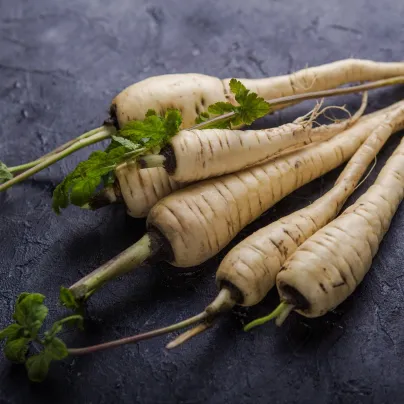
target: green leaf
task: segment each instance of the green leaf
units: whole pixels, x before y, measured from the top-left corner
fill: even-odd
[[[176,109],[168,109],[165,114],[164,122],[165,132],[165,137],[164,142],[166,142],[171,138],[177,134],[180,128],[182,121],[182,119],[180,111]],[[166,144],[161,144],[160,147],[162,147]]]
[[[84,178],[74,183],[71,188],[70,199],[71,203],[77,206],[82,206],[86,204],[95,192],[98,186],[101,182],[101,175],[96,175],[98,176],[92,177]]]
[[[62,286],[60,289],[60,294],[59,299],[63,306],[70,309],[75,310],[81,307],[80,306],[79,304],[76,300],[72,292],[67,288]]]
[[[235,95],[235,98],[239,105],[235,106],[228,102],[218,102],[208,107],[209,114],[203,113],[196,119],[196,123],[205,123],[204,128],[218,128],[222,129],[226,128],[230,128],[244,124],[250,125],[252,123],[257,119],[264,116],[270,112],[270,106],[265,100],[249,90],[239,81],[235,79],[231,79],[229,84],[231,92]],[[234,114],[226,119],[222,119],[212,122],[205,122],[212,118],[211,115],[216,115],[216,118],[229,113],[234,111]]]
[[[232,122],[233,127],[243,123],[249,125],[253,123],[257,119],[264,116],[270,112],[270,105],[262,97],[258,97],[256,93],[251,92],[239,81],[235,79],[231,79],[230,83],[230,87],[231,91],[235,94],[235,98],[239,105],[234,110],[236,115]]]
[[[13,362],[18,363],[24,363],[25,361],[26,355],[28,351],[28,344],[31,339],[25,338],[19,338],[17,339],[8,339],[6,344],[4,348],[4,353],[7,359]]]
[[[143,121],[129,121],[118,133],[119,136],[124,137],[129,139],[133,142],[142,146],[153,147],[159,144],[161,140],[165,138],[165,128],[164,123],[162,118],[155,115],[150,115]]]
[[[43,303],[45,297],[41,294],[33,293],[31,294],[24,294],[24,296],[19,298],[15,307],[13,318],[17,323],[27,329],[30,333],[32,338],[35,338],[45,319],[48,313],[48,309]]]
[[[119,162],[121,161],[122,157],[124,157],[126,152],[127,152],[126,148],[120,145],[119,146],[110,151],[105,157],[104,165],[105,165],[107,169],[108,165],[113,166],[114,166]]]
[[[93,195],[105,176],[111,172],[122,159],[126,151],[125,147],[116,142],[119,145],[108,152],[98,151],[92,153],[87,160],[80,162],[74,170],[56,188],[53,195],[53,209],[58,215],[62,209],[67,207],[70,202],[78,206],[82,206],[86,204]]]
[[[233,78],[230,81],[229,86],[231,91],[235,96],[236,101],[240,104],[243,104],[245,99],[250,91],[238,80]]]
[[[227,102],[218,102],[208,107],[208,112],[215,115],[220,115],[228,113],[233,111],[234,110],[234,106],[231,104]]]
[[[243,122],[248,125],[252,124],[255,120],[259,118],[264,116],[270,112],[270,105],[266,101],[259,97],[254,93],[248,95],[244,101],[244,103],[237,107],[237,113],[241,120]]]
[[[20,337],[23,331],[23,327],[18,324],[14,323],[0,331],[0,340],[6,339],[9,341],[16,339]]]
[[[0,185],[3,181],[4,182],[13,178],[13,174],[9,171],[8,167],[2,162],[0,160]]]
[[[54,338],[56,334],[62,331],[64,325],[73,326],[73,325],[77,325],[79,329],[83,329],[83,316],[78,314],[76,314],[64,318],[54,323],[51,328],[46,334],[45,341],[49,342]]]
[[[117,136],[112,136],[112,139],[117,143],[118,143],[123,146],[128,150],[131,151],[135,151],[139,149],[139,145],[138,145],[134,143],[130,140],[123,137]]]
[[[144,121],[130,121],[120,130],[116,136],[112,136],[111,142],[105,151],[97,151],[92,153],[87,160],[80,163],[54,190],[52,208],[58,214],[71,203],[82,207],[87,206],[101,182],[104,186],[112,183],[115,178],[111,174],[119,164],[151,151],[160,150],[178,131],[182,121],[180,111],[173,109],[168,109],[163,117],[158,116],[154,110],[148,110]]]
[[[67,348],[65,344],[61,339],[55,337],[46,345],[45,349],[46,353],[54,360],[61,360],[68,356],[68,352]]]
[[[118,142],[114,141],[111,137],[111,141],[107,148],[103,151],[106,153],[108,153],[112,150],[116,148],[121,146]]]
[[[32,356],[28,358],[25,365],[27,370],[29,379],[34,382],[41,382],[45,379],[47,375],[49,370],[49,366],[52,360],[52,358],[49,353],[44,350],[38,354]]]
[[[16,303],[16,305],[20,304],[22,300],[26,298],[26,297],[30,295],[30,293],[26,292],[22,292],[18,297]]]
[[[110,185],[114,184],[114,183],[116,179],[116,175],[115,175],[114,171],[110,171],[110,172],[103,176],[102,177],[102,181],[104,188]]]
[[[130,121],[119,131],[118,135],[122,137],[127,138],[134,143],[146,148],[148,152],[155,147],[161,148],[167,143],[169,139],[177,133],[180,127],[182,120],[180,111],[176,109],[168,109],[166,112],[164,117],[157,116],[155,111],[148,111],[146,118],[142,121]]]
[[[195,124],[199,124],[204,122],[208,120],[210,117],[209,113],[205,112],[201,112],[203,113],[200,113],[198,117],[195,120]]]

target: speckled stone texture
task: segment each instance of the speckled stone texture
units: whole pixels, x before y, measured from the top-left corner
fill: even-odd
[[[28,161],[102,122],[114,95],[129,84],[153,75],[177,72],[199,72],[225,77],[231,76],[260,77],[285,73],[301,68],[353,56],[387,61],[404,59],[403,19],[404,3],[400,0],[277,1],[239,0],[202,1],[168,0],[65,0],[0,0],[0,158],[10,165]],[[277,300],[275,291],[260,305],[248,310],[239,308],[202,336],[171,352],[163,350],[169,336],[89,356],[53,364],[48,380],[40,385],[29,384],[22,366],[13,366],[0,357],[0,404],[35,403],[144,403],[157,404],[180,403],[322,403],[402,403],[404,372],[403,362],[404,258],[403,242],[404,210],[403,205],[397,213],[369,274],[353,296],[333,313],[314,321],[292,315],[280,330],[272,324],[245,334],[240,328],[244,322],[273,308]],[[0,196],[0,328],[8,324],[16,296],[23,291],[35,291],[47,294],[49,306],[56,307],[59,284],[69,285],[138,239],[144,230],[144,221],[127,218],[121,206],[93,213],[70,208],[57,218],[51,211],[50,200],[53,188],[89,151],[82,151]],[[91,300],[85,333],[67,333],[64,337],[71,347],[109,340],[180,320],[201,310],[215,294],[214,272],[226,249],[220,256],[198,267],[193,275],[179,274],[166,263],[144,268],[108,286]],[[244,231],[232,244],[263,225],[309,203],[328,189],[338,174],[337,170],[305,187],[284,200]],[[368,112],[402,98],[403,89],[397,87],[371,93]],[[256,126],[271,126],[290,121],[313,105],[309,103],[276,114]],[[350,202],[367,188],[399,141],[401,136],[396,134],[381,152],[376,169]],[[353,110],[359,106],[359,96],[349,96],[332,102],[345,103]]]

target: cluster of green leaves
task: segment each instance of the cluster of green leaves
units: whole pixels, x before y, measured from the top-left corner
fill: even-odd
[[[77,166],[56,188],[53,195],[53,209],[58,214],[71,203],[77,206],[86,207],[100,185],[106,186],[114,181],[114,169],[123,162],[133,160],[142,155],[149,153],[158,153],[179,130],[182,120],[180,111],[176,109],[168,109],[164,116],[158,116],[154,110],[149,110],[143,121],[130,121],[114,136],[106,150],[93,152],[86,161],[80,162]],[[202,113],[197,119],[197,123],[204,123],[204,128],[229,128],[243,124],[249,125],[259,118],[269,113],[270,105],[255,93],[251,92],[239,81],[231,78],[230,89],[239,105],[233,105],[228,102],[219,102],[212,105],[208,108],[208,113]],[[208,120],[230,112],[231,116],[211,122]]]
[[[235,106],[228,102],[218,102],[208,107],[208,113],[201,113],[196,120],[196,124],[205,123],[204,128],[230,128],[241,125],[241,124],[250,125],[256,120],[266,115],[270,112],[270,104],[256,94],[247,89],[241,82],[233,78],[231,79],[229,84],[231,92],[235,95],[235,99],[239,105]],[[232,112],[232,115],[219,121],[215,121],[211,123],[206,122],[216,116],[224,115]]]
[[[13,174],[9,171],[8,167],[2,162],[0,160],[0,184],[13,178]]]
[[[47,375],[50,363],[54,360],[60,360],[68,356],[68,351],[64,342],[59,338],[56,335],[62,331],[64,325],[82,325],[83,317],[77,314],[71,315],[55,322],[49,330],[44,332],[41,337],[39,333],[48,314],[48,309],[43,302],[45,298],[41,293],[25,293],[20,294],[17,300],[13,316],[14,322],[4,329],[0,331],[0,341],[5,339],[4,354],[9,360],[15,363],[25,364],[28,374],[29,379],[35,382],[43,381]],[[72,305],[72,297],[66,291],[61,297],[62,302],[66,305]],[[39,352],[29,356],[28,354],[30,347],[34,348]]]
[[[158,152],[178,131],[182,121],[180,111],[173,109],[168,109],[164,117],[158,116],[154,110],[148,110],[144,121],[130,121],[114,136],[106,150],[93,152],[86,161],[80,162],[77,166],[56,188],[53,195],[53,209],[58,214],[71,203],[77,206],[85,207],[102,182],[104,186],[114,182],[114,169],[120,164],[150,152]]]

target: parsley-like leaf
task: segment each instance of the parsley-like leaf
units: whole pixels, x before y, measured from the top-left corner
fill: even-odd
[[[231,91],[235,96],[236,101],[240,104],[243,104],[250,91],[242,84],[239,80],[232,78],[229,83],[229,86]]]
[[[45,296],[35,293],[30,294],[26,294],[21,298],[18,299],[13,316],[13,318],[18,324],[26,329],[30,334],[31,338],[35,338],[45,319],[48,313],[48,309],[43,303]]]
[[[20,363],[25,363],[30,380],[38,382],[43,381],[48,372],[49,366],[52,360],[60,360],[68,356],[68,350],[64,342],[55,336],[62,331],[64,325],[78,325],[81,329],[83,321],[83,316],[76,314],[61,319],[53,324],[50,330],[45,332],[42,339],[38,333],[48,313],[48,308],[43,304],[45,297],[40,294],[23,292],[17,299],[13,319],[17,322],[12,324],[0,331],[0,340],[6,340],[4,351],[6,358],[13,362]],[[67,289],[62,288],[61,293],[61,301],[68,306],[75,307],[74,301]],[[42,347],[42,349],[38,354],[27,358],[30,343],[35,342],[36,348]]]
[[[2,162],[0,160],[0,184],[13,178],[13,174],[9,171],[8,167]]]
[[[6,339],[9,341],[16,339],[17,339],[22,336],[21,335],[23,331],[23,327],[18,324],[14,323],[0,331],[0,340]]]
[[[208,120],[209,120],[210,116],[209,113],[205,112],[201,112],[203,113],[200,113],[198,117],[196,118],[195,123],[198,124],[202,123]]]
[[[235,99],[240,105],[236,107],[237,114],[242,122],[243,123],[249,125],[253,123],[257,119],[264,116],[269,113],[270,109],[270,105],[263,98],[259,97],[256,93],[252,93],[240,82],[235,79],[231,79],[230,83],[230,87],[231,91],[235,94]]]
[[[68,356],[68,351],[66,346],[64,342],[60,339],[55,337],[46,346],[45,350],[53,360],[61,360]]]
[[[27,292],[22,292],[18,297],[16,302],[16,306],[18,306],[22,301],[24,299],[31,294]]]
[[[139,145],[137,145],[130,140],[120,136],[112,136],[112,139],[117,143],[118,143],[123,146],[128,150],[135,151],[139,149]]]
[[[166,143],[174,136],[178,133],[180,126],[182,122],[182,119],[180,111],[176,109],[168,109],[165,115],[164,120],[165,134],[163,138],[163,142],[160,146],[160,147],[165,146]]]
[[[4,353],[7,359],[13,362],[18,363],[25,363],[26,355],[28,351],[28,344],[30,340],[24,337],[16,339],[8,340],[4,348]]]
[[[148,110],[144,121],[130,121],[119,131],[117,135],[112,137],[112,141],[105,151],[97,151],[92,153],[87,160],[80,163],[56,188],[53,195],[53,209],[58,214],[71,203],[78,206],[86,206],[101,184],[105,186],[113,182],[114,178],[113,172],[117,165],[143,154],[164,147],[167,143],[178,131],[182,121],[180,112],[175,109],[168,109],[163,117],[158,116],[154,110]]]
[[[29,379],[34,382],[40,382],[44,381],[47,375],[49,370],[49,366],[52,360],[51,356],[45,349],[38,354],[34,355],[27,359],[26,363],[26,367]]]
[[[154,110],[149,110],[146,115],[145,119],[142,121],[129,121],[119,132],[119,136],[129,139],[132,142],[150,150],[156,147],[162,148],[167,143],[169,139],[177,133],[180,127],[182,120],[180,111],[175,109],[168,109],[163,117],[158,116]]]
[[[235,99],[239,105],[233,105],[228,102],[218,102],[208,107],[209,115],[205,112],[199,115],[196,121],[197,124],[206,122],[209,118],[213,118],[209,114],[213,115],[213,117],[223,115],[234,111],[234,115],[225,119],[217,121],[211,123],[207,122],[205,128],[229,128],[238,126],[242,124],[248,125],[252,124],[255,120],[264,116],[270,112],[270,104],[265,101],[262,97],[258,97],[256,93],[251,92],[239,81],[235,79],[231,79],[229,84],[231,92],[235,95]]]
[[[115,167],[127,150],[123,145],[115,148],[108,153],[101,151],[97,151],[92,153],[87,160],[80,162],[73,172],[70,173],[55,189],[53,197],[53,208],[55,212],[59,214],[61,209],[66,208],[70,202],[78,206],[81,206],[88,202],[88,201],[102,181],[102,178],[115,168]]]
[[[218,102],[208,107],[208,112],[214,115],[218,115],[225,114],[234,110],[234,106],[231,104],[227,102]]]

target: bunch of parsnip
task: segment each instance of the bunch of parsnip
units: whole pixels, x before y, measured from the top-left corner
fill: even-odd
[[[147,218],[147,233],[135,244],[67,289],[61,287],[61,301],[69,309],[80,310],[82,303],[109,281],[135,268],[150,258],[164,260],[177,267],[193,267],[209,259],[226,247],[243,228],[293,191],[348,161],[333,188],[312,204],[255,232],[228,252],[217,271],[218,296],[202,313],[176,324],[142,334],[85,348],[68,348],[57,336],[64,324],[82,322],[82,315],[76,313],[57,321],[41,338],[38,334],[48,313],[43,295],[28,293],[21,294],[15,306],[14,323],[0,332],[0,339],[6,339],[5,354],[12,361],[25,363],[31,380],[38,381],[45,379],[51,361],[134,342],[197,324],[169,344],[170,349],[208,328],[217,317],[237,305],[257,305],[276,284],[281,300],[280,305],[266,317],[247,325],[246,330],[274,318],[280,325],[292,310],[309,317],[321,316],[338,305],[351,294],[367,272],[404,194],[404,142],[400,144],[379,175],[374,185],[353,205],[338,216],[346,200],[358,186],[368,167],[391,134],[404,128],[404,101],[364,116],[368,89],[404,82],[404,63],[382,63],[360,60],[345,60],[303,70],[290,75],[257,80],[243,79],[222,80],[197,74],[171,75],[151,78],[130,86],[112,101],[110,118],[102,126],[74,139],[45,156],[30,163],[10,168],[1,162],[0,175],[5,181],[0,187],[3,191],[83,147],[110,138],[110,143],[105,150],[94,152],[60,183],[54,192],[53,207],[57,214],[71,203],[81,207],[96,209],[111,203],[125,202],[129,215]],[[276,128],[261,130],[243,130],[239,128],[271,112],[307,99],[315,99],[354,92],[364,92],[362,105],[354,115],[328,125],[317,125],[316,118],[327,110],[319,104],[301,118]],[[31,343],[41,347],[38,354],[26,357]],[[356,81],[370,81],[359,86],[335,88]]]

